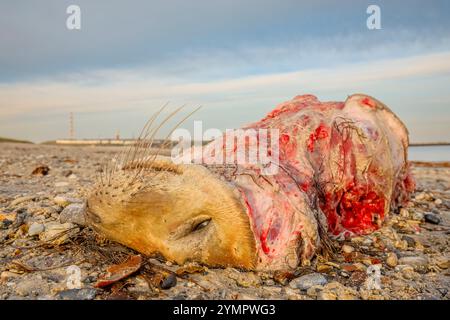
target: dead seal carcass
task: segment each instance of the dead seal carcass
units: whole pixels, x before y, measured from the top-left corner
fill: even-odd
[[[148,255],[159,253],[167,259],[181,264],[187,261],[195,261],[213,266],[232,266],[246,269],[269,270],[286,269],[309,263],[326,236],[343,237],[369,233],[379,228],[389,211],[405,202],[414,188],[414,181],[409,171],[407,159],[408,131],[396,115],[380,101],[365,95],[351,95],[345,102],[321,102],[313,95],[302,95],[279,105],[262,120],[248,126],[244,130],[270,128],[279,130],[278,172],[273,175],[263,175],[261,166],[253,164],[240,164],[224,166],[208,165],[208,159],[213,158],[220,149],[229,156],[237,152],[236,145],[225,145],[222,139],[216,139],[205,147],[199,156],[202,164],[175,164],[167,160],[158,160],[143,154],[129,156],[121,166],[105,173],[95,186],[87,201],[87,219],[94,228],[107,237]]]

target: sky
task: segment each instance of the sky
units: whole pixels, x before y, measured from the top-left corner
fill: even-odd
[[[260,119],[278,104],[300,94],[313,94],[323,101],[343,101],[352,93],[366,93],[382,101],[398,114],[409,129],[412,142],[450,141],[450,1],[346,0],[335,1],[207,0],[186,1],[112,0],[0,0],[0,136],[17,138],[39,142],[69,137],[69,113],[74,113],[75,134],[76,138],[111,138],[119,131],[122,138],[136,137],[148,118],[165,103],[169,102],[167,113],[184,104],[180,117],[199,106],[203,108],[182,126],[192,130],[192,120],[203,120],[203,128],[235,128]],[[68,5],[78,5],[81,10],[81,30],[69,30],[66,26]],[[366,11],[369,5],[379,5],[381,12],[381,30],[368,30],[366,23],[369,15]],[[161,130],[162,137],[169,128]]]

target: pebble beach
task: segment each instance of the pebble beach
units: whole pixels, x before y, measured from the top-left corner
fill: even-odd
[[[0,299],[58,299],[81,300],[106,299],[235,299],[349,300],[358,299],[369,300],[424,299],[441,300],[450,298],[450,167],[441,166],[413,166],[417,187],[408,205],[397,212],[392,212],[380,230],[374,233],[344,241],[332,241],[336,252],[330,257],[317,256],[309,266],[285,272],[245,272],[232,268],[214,269],[194,264],[178,266],[157,257],[144,257],[132,272],[108,286],[100,286],[99,282],[112,265],[119,265],[137,253],[127,248],[104,239],[86,226],[83,215],[85,194],[106,162],[121,148],[105,147],[79,147],[7,143],[0,143]]]

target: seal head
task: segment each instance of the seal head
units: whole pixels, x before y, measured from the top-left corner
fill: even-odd
[[[149,161],[138,167],[129,166],[117,171],[109,178],[97,183],[87,200],[86,218],[93,228],[108,238],[148,255],[160,254],[170,261],[182,264],[188,261],[194,261],[213,266],[232,266],[252,270],[255,266],[256,256],[255,243],[246,212],[240,201],[239,196],[226,182],[214,176],[205,168],[199,165],[176,165],[167,160]]]

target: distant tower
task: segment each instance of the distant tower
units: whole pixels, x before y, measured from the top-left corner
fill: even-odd
[[[116,138],[116,140],[120,140],[120,131],[119,128],[116,132],[115,140]]]
[[[74,119],[73,114],[74,113],[70,112],[70,124],[69,135],[70,139],[74,139],[75,138],[74,131]]]

